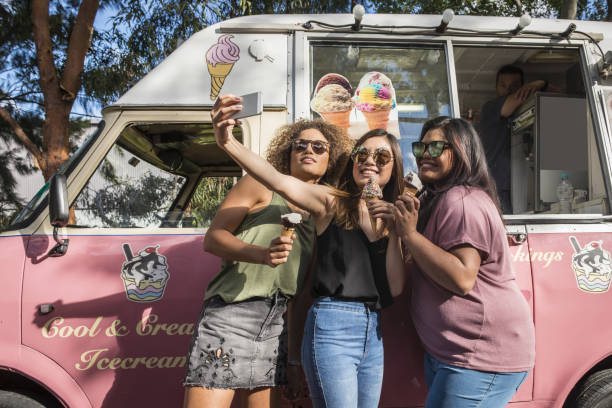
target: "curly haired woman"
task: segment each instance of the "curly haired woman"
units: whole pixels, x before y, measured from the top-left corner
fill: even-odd
[[[251,407],[270,407],[279,394],[275,387],[287,384],[287,375],[292,378],[300,377],[301,369],[297,364],[287,365],[288,355],[292,362],[299,361],[299,344],[288,350],[287,303],[302,287],[313,257],[315,234],[314,220],[308,214],[269,189],[247,174],[230,191],[218,211],[205,237],[204,249],[223,258],[222,269],[209,284],[197,328],[190,347],[189,363],[185,384],[184,407],[229,407],[235,393]],[[321,120],[304,120],[281,128],[268,147],[267,159],[279,173],[291,175],[307,183],[333,184],[350,150],[350,140],[343,130]],[[280,237],[280,216],[292,212],[302,213],[304,221],[296,227],[293,238]]]

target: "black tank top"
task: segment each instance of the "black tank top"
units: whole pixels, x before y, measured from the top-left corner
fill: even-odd
[[[314,297],[330,297],[343,300],[363,302],[372,308],[377,310],[388,306],[392,303],[392,299],[386,274],[386,253],[388,238],[384,237],[371,243],[361,229],[347,230],[335,224],[333,219],[329,226],[317,239],[317,266],[314,272],[311,292]]]

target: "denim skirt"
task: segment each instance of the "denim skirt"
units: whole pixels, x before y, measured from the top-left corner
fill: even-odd
[[[285,321],[287,298],[278,292],[273,298],[257,298],[235,303],[225,303],[220,297],[216,296],[205,301],[191,343],[188,358],[188,366],[184,386],[199,386],[211,389],[247,389],[283,385],[287,383],[286,373],[287,355],[287,333]]]

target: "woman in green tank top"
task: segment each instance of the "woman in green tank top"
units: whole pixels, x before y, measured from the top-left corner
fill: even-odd
[[[288,378],[300,377],[301,368],[291,362],[299,361],[299,344],[287,346],[288,329],[284,318],[288,299],[292,298],[301,288],[312,259],[315,236],[314,222],[305,212],[269,190],[248,174],[234,186],[225,198],[205,236],[204,249],[223,258],[222,269],[208,286],[202,311],[189,351],[189,364],[185,381],[184,407],[229,407],[236,391],[241,399],[247,401],[249,407],[269,407],[280,396],[275,386],[286,384]],[[281,128],[268,147],[267,159],[280,173],[289,174],[307,183],[323,183],[333,185],[343,164],[348,158],[351,142],[343,130],[321,120],[297,122]],[[296,227],[292,238],[280,237],[280,216],[292,212],[302,213],[304,221]]]

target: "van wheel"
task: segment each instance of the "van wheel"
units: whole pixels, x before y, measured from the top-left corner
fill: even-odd
[[[576,390],[574,407],[579,408],[603,408],[612,407],[612,369],[607,369],[605,370],[599,371],[589,376]]]
[[[0,408],[46,408],[52,405],[45,405],[29,396],[15,392],[9,391],[0,390]]]

